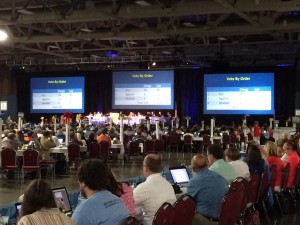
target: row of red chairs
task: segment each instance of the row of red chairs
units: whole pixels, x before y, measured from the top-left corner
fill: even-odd
[[[155,225],[191,225],[196,208],[196,204],[195,201],[191,196],[187,195],[183,195],[172,205],[168,202],[163,203],[156,213],[152,224]],[[126,219],[126,221],[121,225],[137,225],[141,224],[137,221],[137,219],[133,217],[130,217]]]

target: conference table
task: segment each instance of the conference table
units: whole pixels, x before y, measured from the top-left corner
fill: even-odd
[[[202,142],[203,141],[203,137],[195,136],[194,137],[192,141],[198,142],[196,141]],[[215,137],[211,138],[211,141],[216,140],[222,141],[220,140],[222,140],[222,137],[220,136],[213,136]],[[184,139],[183,135],[181,138],[181,141],[185,140]]]

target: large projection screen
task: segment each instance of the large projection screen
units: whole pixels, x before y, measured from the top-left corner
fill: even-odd
[[[69,111],[75,113],[84,113],[84,77],[45,77],[41,78],[31,78],[31,113],[63,113]]]
[[[113,109],[135,109],[139,110],[158,109],[164,110],[165,109],[174,109],[174,73],[172,70],[156,71],[151,71],[147,70],[145,71],[123,71],[113,72],[112,103]]]
[[[265,114],[274,115],[274,73],[233,73],[229,74],[204,74],[204,114]]]

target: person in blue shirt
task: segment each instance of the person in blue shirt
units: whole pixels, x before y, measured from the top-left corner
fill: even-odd
[[[216,173],[208,169],[208,164],[206,159],[203,154],[196,154],[192,159],[191,163],[193,174],[194,174],[189,183],[187,187],[187,194],[191,195],[195,199],[196,203],[196,213],[193,219],[193,225],[203,224],[208,225],[218,225],[222,199],[228,191],[228,183],[223,177]]]
[[[72,216],[72,219],[76,225],[121,225],[126,218],[130,216],[129,211],[121,199],[107,190],[109,186],[108,168],[101,160],[95,159],[88,159],[83,162],[79,168],[77,176],[80,187],[80,191],[83,197],[87,198],[79,204],[76,208]]]

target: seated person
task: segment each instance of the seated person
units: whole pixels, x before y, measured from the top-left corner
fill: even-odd
[[[225,150],[225,158],[227,162],[233,166],[235,170],[235,174],[236,178],[238,177],[242,177],[249,181],[250,181],[250,174],[248,164],[243,161],[240,158],[240,153],[238,149],[234,147],[229,147],[229,148]]]
[[[57,207],[50,185],[44,181],[39,179],[40,180],[35,180],[31,181],[25,191],[23,199],[22,204],[20,219],[17,225],[33,225],[35,224],[52,225],[62,224],[67,225],[75,225],[70,218],[60,211]]]
[[[83,143],[80,141],[78,139],[74,131],[71,131],[69,135],[70,135],[70,139],[69,144],[79,144],[77,145],[83,146]]]
[[[248,145],[248,150],[246,160],[247,165],[248,163],[250,174],[254,173],[261,174],[264,172],[267,165],[265,161],[262,157],[261,152],[259,145],[260,144],[253,143]]]
[[[46,130],[46,131],[43,132],[43,136],[39,138],[41,154],[42,158],[42,160],[47,160],[51,159],[50,156],[50,149],[56,147],[56,145],[54,141],[50,132]]]
[[[161,164],[161,160],[159,156],[154,154],[149,154],[144,158],[143,165],[143,174],[146,178],[145,182],[140,184],[135,188],[133,192],[135,205],[136,209],[137,217],[139,219],[142,214],[143,220],[143,225],[152,225],[153,219],[155,214],[160,207],[164,202],[168,202],[174,204],[176,200],[176,197],[172,186],[166,179],[161,176],[160,172],[162,171]],[[139,209],[143,210],[141,213]]]
[[[235,171],[234,167],[226,162],[225,163],[224,156],[224,152],[222,149],[221,145],[215,144],[214,144],[207,147],[207,155],[209,163],[209,169],[217,173],[226,179],[228,183],[229,183],[235,179],[236,178]]]
[[[223,177],[216,173],[208,169],[207,161],[203,154],[198,154],[193,157],[191,162],[192,170],[194,175],[191,179],[189,184],[187,187],[187,194],[191,195],[195,199],[196,203],[196,213],[193,220],[192,225],[197,225],[201,224],[210,225],[217,225],[219,220],[221,204],[223,198],[228,191],[228,183]]]
[[[77,174],[77,178],[80,186],[80,190],[82,195],[87,200],[82,201],[76,208],[72,216],[72,220],[74,221],[76,225],[93,225],[97,224],[106,225],[121,225],[126,218],[130,215],[129,211],[124,204],[121,199],[107,190],[110,187],[108,174],[109,174],[108,168],[106,164],[100,160],[96,159],[87,159],[81,163]]]
[[[98,143],[102,142],[106,142],[109,143],[109,149],[111,146],[111,139],[107,134],[107,130],[108,132],[107,128],[103,128],[100,135],[97,137],[97,141]]]

